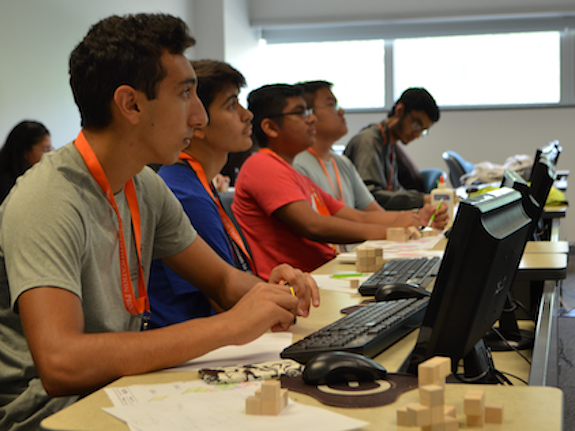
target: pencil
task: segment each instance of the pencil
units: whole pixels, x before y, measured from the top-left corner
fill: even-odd
[[[296,296],[293,288],[288,282],[284,282],[285,286],[289,287],[291,293],[294,298]],[[294,320],[293,323],[296,324],[297,322],[297,316],[294,316]]]
[[[441,199],[438,204],[435,210],[430,218],[430,219],[427,226],[430,227],[432,224],[435,218],[436,214],[436,212],[440,209],[442,205],[444,200],[442,199]]]

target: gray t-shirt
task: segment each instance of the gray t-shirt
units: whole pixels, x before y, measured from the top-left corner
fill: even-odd
[[[75,397],[50,398],[44,391],[24,337],[17,309],[17,301],[20,294],[29,289],[44,286],[58,287],[73,292],[81,299],[85,322],[85,332],[138,331],[141,325],[141,316],[132,316],[125,308],[121,291],[117,217],[102,191],[89,172],[82,158],[72,143],[59,150],[49,153],[20,179],[0,208],[0,345],[0,429],[36,429],[41,419],[73,402]],[[142,265],[146,282],[149,276],[151,260],[170,256],[181,252],[194,241],[196,234],[178,201],[161,179],[148,167],[134,177],[141,219]],[[131,226],[130,213],[123,190],[114,196],[121,215],[133,288],[137,297],[138,262]]]
[[[345,156],[341,156],[332,151],[331,154],[337,166],[339,172],[345,206],[362,210],[374,201],[374,197],[367,188],[352,162]],[[299,172],[308,177],[325,191],[337,199],[339,198],[336,192],[332,187],[320,163],[316,157],[308,151],[303,151],[295,157],[293,165]],[[334,167],[331,161],[323,161],[332,181],[334,188],[338,188]]]

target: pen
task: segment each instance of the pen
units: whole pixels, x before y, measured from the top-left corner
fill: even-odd
[[[435,210],[430,218],[430,219],[427,226],[430,227],[432,224],[436,215],[436,212],[440,209],[442,204],[443,204],[443,199],[441,199],[438,204]]]
[[[333,273],[332,278],[339,278],[356,277],[360,277],[364,275],[361,273],[342,273],[340,274],[334,274]]]
[[[294,298],[296,296],[293,288],[288,282],[284,282],[285,286],[289,287],[291,293]],[[296,324],[297,322],[297,316],[294,316],[294,320],[293,323]]]

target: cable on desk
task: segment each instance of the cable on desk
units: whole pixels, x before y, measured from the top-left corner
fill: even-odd
[[[493,373],[498,382],[498,384],[505,385],[505,384],[513,386],[513,383],[501,372],[494,367],[494,365],[490,349],[487,350],[488,357],[491,367],[486,369],[479,375],[472,378],[467,378],[460,374],[454,373],[454,377],[458,380],[463,383],[475,383],[479,382],[491,372]]]
[[[526,385],[529,385],[529,383],[523,379],[518,376],[515,375],[507,372],[499,372],[504,375],[509,376],[516,379],[520,381]]]
[[[512,350],[519,354],[520,356],[526,360],[529,365],[531,365],[531,361],[519,350],[510,344],[508,341],[501,333],[497,328],[493,327],[492,330],[495,334],[499,336],[504,343]]]

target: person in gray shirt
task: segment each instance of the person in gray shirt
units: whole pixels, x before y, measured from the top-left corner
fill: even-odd
[[[400,97],[389,114],[388,118],[379,123],[370,125],[364,128],[349,141],[344,153],[355,165],[362,179],[381,206],[387,209],[405,209],[420,208],[425,204],[430,203],[430,196],[417,190],[407,190],[400,182],[399,178],[400,166],[397,146],[400,141],[405,145],[426,134],[430,127],[439,120],[440,112],[433,97],[423,88],[408,88]]]
[[[316,128],[315,143],[309,149],[298,154],[294,160],[294,167],[301,173],[310,178],[325,191],[341,201],[347,206],[364,211],[386,211],[376,200],[363,181],[352,162],[344,155],[339,155],[331,149],[333,144],[348,132],[344,114],[344,110],[338,107],[337,100],[332,91],[332,83],[325,81],[307,81],[296,85],[304,91],[303,96],[308,107],[313,109],[316,119]],[[425,225],[434,209],[430,204],[425,204],[421,212],[421,225]],[[392,224],[398,215],[398,211],[389,211],[389,217]]]
[[[47,155],[23,176],[0,208],[0,430],[37,430],[42,419],[74,402],[78,398],[122,376],[139,374],[177,365],[222,346],[246,344],[270,329],[284,330],[294,323],[294,315],[308,316],[310,303],[319,306],[317,287],[309,275],[284,264],[273,269],[268,282],[228,265],[196,234],[178,200],[148,164],[172,164],[189,144],[194,130],[207,124],[206,112],[196,93],[197,77],[184,51],[194,43],[183,20],[158,13],[109,17],[94,25],[70,57],[70,84],[82,118],[82,130],[75,141]],[[146,288],[152,258],[161,260],[178,274],[201,289],[225,311],[214,316],[187,321],[164,328],[144,331],[150,312]]]

